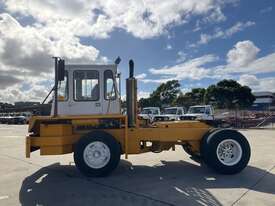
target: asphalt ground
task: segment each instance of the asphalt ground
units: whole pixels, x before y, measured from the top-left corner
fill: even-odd
[[[103,178],[88,178],[81,175],[75,167],[72,154],[55,156],[40,156],[39,151],[32,153],[30,160],[25,157],[24,138],[27,132],[27,125],[0,125],[0,205],[67,205],[91,205],[95,206],[100,205],[122,206],[139,205],[145,206],[154,205],[196,205],[200,206],[239,205],[247,206],[258,205],[275,205],[275,130],[244,130],[240,131],[248,138],[251,145],[252,153],[251,159],[247,168],[239,174],[229,176],[225,175],[219,175],[199,162],[193,160],[178,146],[175,151],[169,151],[158,154],[149,153],[137,155],[130,155],[128,160],[122,159],[118,167],[110,176]]]

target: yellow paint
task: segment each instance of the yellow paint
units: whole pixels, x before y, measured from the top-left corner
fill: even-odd
[[[73,126],[78,125],[90,125],[95,126],[99,125],[100,121],[99,123],[99,119],[75,119],[71,121]]]
[[[62,102],[65,101],[65,97],[60,95],[58,97],[58,101]]]
[[[43,137],[61,136],[68,136],[72,135],[72,125],[68,124],[40,124],[40,135]]]
[[[126,115],[125,120],[125,135],[124,133],[125,139],[125,143],[124,141],[125,149],[125,159],[128,159],[128,118]]]
[[[71,153],[73,149],[72,150],[72,145],[64,145],[60,146],[44,146],[40,148],[40,155],[55,155],[66,154]]]
[[[121,123],[120,128],[110,129],[100,129],[112,135],[121,145],[122,151],[125,155],[125,158],[128,158],[128,154],[137,154],[151,151],[148,147],[141,148],[140,143],[148,141],[155,141],[161,144],[160,148],[166,150],[173,148],[175,144],[180,144],[187,142],[192,146],[192,150],[199,151],[200,141],[203,136],[210,128],[210,126],[202,122],[196,121],[161,122],[156,123],[152,126],[142,127],[128,128],[127,120],[127,116],[123,115],[82,115],[80,116],[61,116],[53,118],[54,117],[33,117],[30,122],[29,128],[35,135],[26,137],[26,157],[30,157],[31,149],[33,147],[40,147],[40,155],[50,155],[65,154],[73,152],[73,146],[84,134],[98,129],[90,129],[82,131],[74,130],[73,128],[80,125],[95,125],[99,123],[100,119],[104,119],[108,118],[113,119],[119,119]],[[68,124],[64,124],[65,121]]]
[[[25,151],[26,155],[25,153],[26,158],[29,158],[30,156],[31,150],[30,152],[31,144],[31,138],[30,137],[26,137],[25,144]]]
[[[105,114],[103,115],[60,115],[56,117],[50,116],[32,116],[32,117],[29,121],[29,126],[28,130],[30,133],[33,129],[37,129],[36,126],[40,126],[38,125],[42,122],[53,122],[64,120],[68,120],[72,121],[77,120],[85,120],[104,119],[125,119],[126,116],[125,115],[117,114]]]

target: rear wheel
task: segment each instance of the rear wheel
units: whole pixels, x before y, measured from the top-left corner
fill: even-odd
[[[104,132],[91,132],[86,135],[78,141],[75,148],[74,155],[74,159],[76,166],[80,171],[82,173],[87,176],[94,177],[101,177],[106,176],[112,172],[117,166],[120,160],[120,146],[118,142],[109,134]]]
[[[218,172],[224,174],[234,174],[239,172],[243,170],[247,165],[249,161],[250,157],[250,147],[248,142],[242,134],[237,131],[233,130],[218,130],[212,133],[205,137],[202,146],[201,151],[203,159],[207,165],[208,165]]]

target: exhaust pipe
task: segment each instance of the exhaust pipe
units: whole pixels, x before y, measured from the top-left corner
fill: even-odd
[[[126,79],[126,99],[127,107],[128,125],[130,127],[136,127],[137,106],[137,81],[134,77],[134,64],[133,60],[130,60],[129,63],[129,78]]]

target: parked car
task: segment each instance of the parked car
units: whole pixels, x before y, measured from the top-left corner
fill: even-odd
[[[7,115],[9,116],[5,116],[5,120],[4,123],[7,124],[12,124],[13,122],[13,116],[11,115]]]
[[[18,116],[14,116],[11,121],[13,125],[14,124],[26,124],[28,121],[26,116],[20,115]]]
[[[0,117],[0,124],[4,124],[6,121],[6,116],[2,115]]]
[[[180,120],[180,118],[184,113],[184,108],[182,107],[169,107],[164,109],[162,114],[161,115],[157,115],[154,117],[154,121],[171,121]]]
[[[140,114],[137,115],[142,119],[146,119],[152,121],[153,121],[155,116],[158,115],[160,115],[160,108],[158,107],[147,107],[143,108]]]
[[[27,124],[29,121],[29,119],[31,115],[28,113],[13,113],[9,114],[4,114],[0,116],[0,123],[3,124]]]
[[[214,120],[214,110],[212,106],[210,105],[195,105],[197,106],[193,106],[189,107],[188,112],[180,117],[180,120]]]

